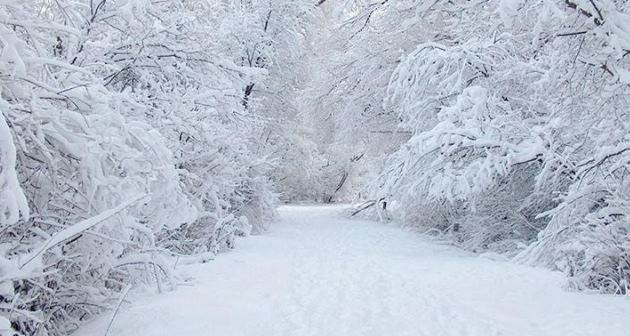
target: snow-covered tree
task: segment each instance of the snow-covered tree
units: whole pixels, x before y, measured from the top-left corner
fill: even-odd
[[[133,0],[103,1],[7,1],[0,6],[0,146],[0,216],[2,329],[8,325],[17,333],[27,335],[67,334],[93,315],[116,304],[126,287],[143,282],[160,290],[174,286],[172,259],[203,260],[234,244],[234,235],[263,231],[274,213],[275,199],[269,176],[278,161],[261,144],[261,135],[280,116],[261,103],[247,103],[246,89],[252,82],[263,88],[281,84],[287,72],[270,75],[271,67],[242,64],[240,51],[225,48],[241,36],[257,36],[263,28],[252,19],[249,26],[236,25],[243,10],[225,2],[183,1],[150,2]],[[284,46],[302,42],[289,36],[308,21],[295,20],[284,8],[294,8],[293,2],[262,2],[250,5],[261,13],[272,4],[278,15],[270,37],[258,37],[268,59],[290,59],[297,64],[296,55],[282,56]],[[269,51],[268,41],[284,41],[276,35],[285,34],[285,41]],[[306,17],[310,8],[302,6]]]
[[[627,79],[630,29],[627,3],[611,1],[505,1],[472,3],[455,1],[431,6],[415,5],[419,12],[417,20],[442,23],[409,53],[403,57],[391,76],[385,105],[399,112],[403,129],[412,131],[412,137],[392,156],[373,188],[374,198],[392,200],[407,219],[447,234],[475,249],[499,248],[514,251],[526,244],[534,243],[519,256],[520,260],[543,261],[566,271],[579,287],[597,288],[607,292],[626,293],[628,280],[627,237],[628,167],[628,86]],[[426,212],[435,212],[438,216],[428,216]]]

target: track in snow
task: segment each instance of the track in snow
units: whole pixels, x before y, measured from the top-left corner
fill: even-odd
[[[240,240],[236,249],[207,264],[189,266],[184,270],[194,277],[193,284],[162,295],[141,298],[119,312],[109,333],[113,336],[214,336],[368,336],[565,336],[630,336],[630,302],[629,298],[571,293],[562,290],[562,276],[556,273],[483,258],[425,240],[420,236],[384,224],[343,218],[340,207],[308,206],[287,206],[280,209],[282,221],[274,225],[269,233]],[[107,314],[79,331],[79,336],[103,335],[109,321]]]

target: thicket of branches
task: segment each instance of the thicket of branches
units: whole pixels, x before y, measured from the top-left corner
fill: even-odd
[[[278,116],[274,90],[290,89],[293,83],[286,78],[298,61],[313,6],[310,2],[230,1],[160,1],[124,0],[72,1],[8,0],[0,4],[0,328],[3,334],[11,330],[19,335],[65,335],[97,313],[116,304],[127,286],[144,283],[164,290],[175,285],[174,264],[207,259],[234,244],[234,235],[263,231],[274,213],[276,199],[268,176],[279,164],[274,155],[289,136],[276,126],[292,115]]]
[[[334,124],[339,135],[376,120],[392,133],[407,134],[369,185],[371,199],[387,203],[388,215],[446,237],[474,251],[494,250],[508,253],[523,262],[544,264],[564,271],[576,288],[623,294],[630,290],[630,6],[627,1],[610,0],[396,1],[375,2],[347,1],[339,15],[345,40],[336,47],[341,62],[322,62],[323,66],[345,76],[328,79],[329,101],[333,101],[343,119],[350,120],[350,129],[341,122]]]

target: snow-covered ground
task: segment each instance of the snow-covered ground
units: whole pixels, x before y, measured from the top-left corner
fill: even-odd
[[[268,234],[240,240],[236,249],[207,264],[186,266],[185,272],[194,277],[193,284],[165,294],[142,298],[119,311],[108,334],[118,336],[208,336],[212,335],[231,336],[247,335],[256,336],[350,336],[354,335],[473,336],[538,336],[553,335],[630,336],[630,298],[566,292],[562,288],[563,279],[560,274],[476,256],[433,242],[395,227],[368,221],[346,219],[340,214],[342,207],[290,206],[279,209],[283,220],[273,226]],[[80,336],[103,335],[111,317],[106,314],[78,332]]]

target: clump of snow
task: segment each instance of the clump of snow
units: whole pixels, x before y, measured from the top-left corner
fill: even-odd
[[[16,151],[10,130],[2,111],[0,111],[0,227],[7,225],[12,225],[21,219],[26,220],[29,216],[29,208],[26,198],[17,178],[16,167]]]

